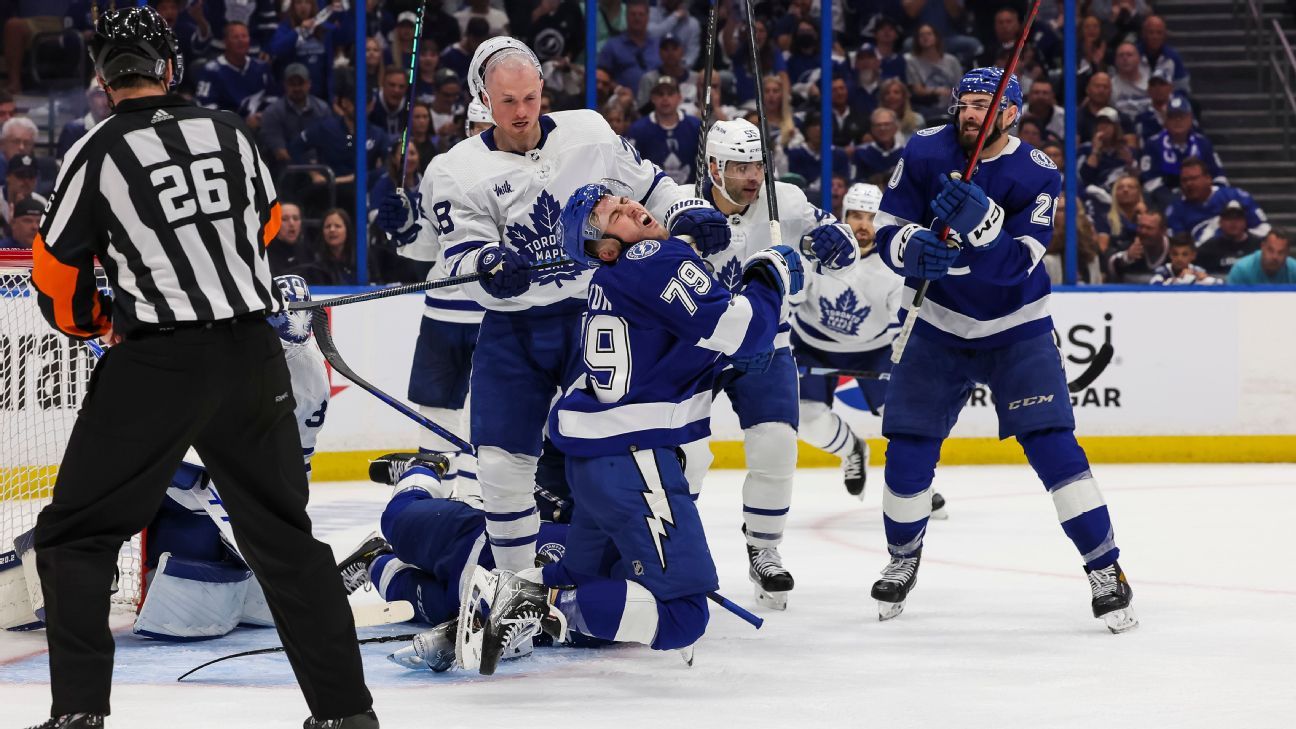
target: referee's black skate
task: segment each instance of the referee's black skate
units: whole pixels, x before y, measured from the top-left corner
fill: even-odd
[[[51,718],[42,724],[31,727],[29,729],[101,729],[105,726],[104,715],[83,713],[69,714]]]
[[[491,602],[482,640],[479,672],[483,675],[492,675],[501,659],[515,653],[523,646],[530,647],[533,638],[542,632],[559,642],[565,638],[567,630],[566,618],[549,600],[549,589],[543,584],[531,581],[507,570],[499,570],[494,597]]]
[[[1092,596],[1092,608],[1094,617],[1103,619],[1111,633],[1119,634],[1137,627],[1139,623],[1132,606],[1133,592],[1123,571],[1117,562],[1106,567],[1097,569],[1086,568]]]
[[[392,549],[385,539],[374,531],[349,555],[337,565],[347,594],[351,594],[370,585],[369,568],[373,561],[382,555],[392,553]]]
[[[753,584],[757,603],[761,606],[776,610],[786,610],[789,592],[794,588],[795,582],[793,577],[783,565],[781,557],[777,547],[756,547],[748,543],[746,547],[749,564],[749,578]],[[746,534],[745,525],[742,532]]]
[[[303,729],[379,729],[379,723],[375,713],[372,709],[363,713],[337,719],[328,719],[324,720],[308,717],[303,724]]]
[[[409,468],[420,465],[433,469],[439,478],[444,476],[449,467],[449,459],[444,454],[438,453],[404,452],[396,452],[382,455],[369,463],[369,477],[372,482],[395,486]]]
[[[911,555],[901,557],[893,556],[882,572],[882,578],[874,583],[870,595],[878,602],[878,620],[883,621],[896,617],[903,612],[909,592],[914,588],[922,551],[921,547]]]
[[[863,500],[867,474],[866,474],[869,451],[867,443],[864,439],[856,437],[852,450],[842,459],[843,476],[845,487],[849,494]]]

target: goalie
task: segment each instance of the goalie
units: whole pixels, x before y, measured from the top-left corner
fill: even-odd
[[[143,558],[147,589],[132,631],[142,637],[164,640],[195,640],[223,636],[239,625],[274,626],[262,589],[238,550],[218,491],[203,467],[185,462],[177,470],[155,517],[147,528]],[[316,438],[323,424],[329,400],[328,380],[322,356],[312,341],[310,312],[284,312],[270,318],[280,337],[290,373],[303,457],[308,472]],[[15,552],[0,555],[0,627],[12,630],[43,628],[43,607],[29,532],[15,540]],[[300,276],[291,275],[274,278],[284,301],[309,301],[309,288]]]

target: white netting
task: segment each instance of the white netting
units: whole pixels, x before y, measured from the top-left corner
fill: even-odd
[[[42,317],[31,284],[31,251],[0,250],[0,553],[13,549],[13,540],[34,527],[39,511],[49,502],[56,475],[96,358],[87,345],[54,331]],[[119,558],[119,590],[113,597],[114,606],[135,609],[141,597],[140,536],[124,545]],[[108,286],[100,270],[100,286]]]

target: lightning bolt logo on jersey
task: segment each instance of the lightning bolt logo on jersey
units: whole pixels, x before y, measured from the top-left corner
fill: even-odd
[[[666,526],[675,527],[675,522],[667,494],[663,486],[651,451],[639,451],[634,454],[636,463],[645,482],[645,489],[642,496],[649,513],[644,517],[655,546],[661,568],[664,572],[668,566],[662,540],[669,539]]]

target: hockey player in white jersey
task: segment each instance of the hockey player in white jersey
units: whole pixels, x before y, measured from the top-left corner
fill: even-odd
[[[743,429],[748,474],[743,485],[743,517],[751,579],[759,602],[774,609],[784,610],[794,582],[778,551],[790,506],[797,451],[798,403],[797,371],[790,347],[790,326],[784,322],[775,340],[773,355],[754,362],[736,361],[724,387]],[[706,146],[708,179],[703,195],[728,217],[732,243],[722,251],[705,256],[719,281],[732,291],[737,290],[742,277],[742,262],[755,253],[777,242],[771,239],[760,131],[747,120],[717,121],[708,132]],[[831,214],[810,204],[801,189],[785,183],[774,183],[782,240],[795,247],[808,236],[816,263],[805,268],[844,276],[856,260],[856,243],[848,227],[838,223]],[[690,458],[709,456],[690,448]]]
[[[471,362],[485,308],[467,295],[461,286],[430,289],[425,294],[425,308],[416,342],[408,392],[410,400],[418,405],[420,412],[448,432],[466,433]],[[426,280],[437,280],[447,276],[436,226],[419,203],[433,197],[433,176],[425,174],[415,194],[399,188],[382,200],[376,220],[377,226],[390,235],[399,255],[416,260],[435,262]],[[458,479],[476,480],[477,467],[475,454],[459,451],[455,445],[428,429],[420,428],[420,452],[446,454],[450,465],[442,480],[451,488]],[[468,138],[492,126],[489,112],[478,102],[469,103],[465,124]]]
[[[580,186],[604,177],[626,181],[635,196],[676,235],[691,235],[703,251],[714,252],[728,244],[728,229],[721,216],[705,202],[694,199],[613,132],[597,112],[582,110],[539,114],[543,78],[538,58],[524,43],[499,36],[478,46],[467,74],[470,95],[488,108],[496,126],[433,159],[428,172],[434,194],[421,204],[437,229],[448,274],[482,272],[483,280],[465,287],[467,294],[486,308],[472,365],[470,439],[478,447],[479,475],[488,518],[487,533],[499,566],[513,571],[533,566],[538,519],[532,494],[545,421],[553,397],[578,375],[580,327],[590,272],[566,262],[557,228],[563,202]]]

